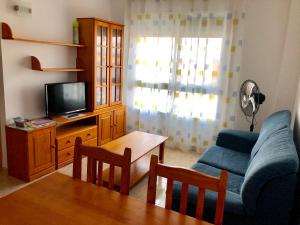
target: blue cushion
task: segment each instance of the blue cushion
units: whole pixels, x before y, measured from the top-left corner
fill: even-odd
[[[228,179],[227,182],[227,190],[238,194],[240,193],[241,186],[244,180],[244,177],[233,173],[229,173]],[[221,172],[221,169],[216,168],[212,166],[204,164],[205,163],[195,163],[192,167],[192,169],[212,176],[219,177]]]
[[[259,136],[259,134],[254,132],[240,130],[230,129],[224,129],[219,132],[216,143],[217,146],[223,147],[250,154]]]
[[[290,128],[284,128],[273,133],[262,145],[260,149],[254,157],[249,166],[245,175],[245,179],[242,185],[241,189],[241,193],[242,199],[246,209],[249,214],[253,214],[256,208],[257,200],[264,186],[273,179],[277,177],[283,177],[293,173],[297,173],[298,169],[298,158],[293,140],[292,132]]]
[[[290,111],[286,110],[282,110],[284,111],[279,111],[272,114],[266,119],[264,121],[262,125],[258,139],[251,152],[250,163],[254,157],[257,153],[265,141],[269,138],[277,131],[281,129],[286,128],[290,126],[291,119],[291,115]]]
[[[217,146],[212,146],[204,152],[200,158],[199,158],[198,162],[206,163],[206,164],[222,169],[244,176],[248,167],[248,163],[250,158],[250,154],[245,153]]]

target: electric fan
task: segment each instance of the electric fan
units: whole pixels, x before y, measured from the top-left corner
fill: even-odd
[[[249,116],[251,119],[250,131],[252,132],[254,128],[254,126],[255,116],[258,111],[261,104],[263,103],[265,99],[265,95],[261,93],[257,84],[252,80],[247,80],[242,83],[240,90],[240,106],[242,111],[248,119]]]

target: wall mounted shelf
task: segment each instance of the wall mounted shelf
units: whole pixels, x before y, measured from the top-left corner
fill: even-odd
[[[84,69],[74,68],[42,68],[39,59],[34,56],[31,56],[31,62],[32,70],[40,71],[45,72],[76,72],[85,71]]]
[[[71,43],[61,42],[55,42],[49,41],[35,40],[31,39],[19,38],[13,37],[13,34],[11,29],[8,24],[4,23],[2,23],[2,39],[11,40],[21,41],[26,42],[36,43],[52,45],[64,46],[73,47],[86,47],[83,45],[75,44]]]

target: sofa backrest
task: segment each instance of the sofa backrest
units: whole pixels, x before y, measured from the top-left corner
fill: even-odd
[[[252,160],[257,153],[260,149],[264,142],[275,132],[279,130],[290,126],[291,120],[291,115],[290,111],[286,110],[282,110],[284,111],[279,111],[272,114],[266,119],[264,121],[262,125],[258,139],[251,152],[251,155],[249,163],[250,164]]]
[[[297,155],[294,143],[291,129],[288,127],[279,130],[273,133],[262,145],[260,149],[254,157],[249,166],[246,172],[244,181],[241,188],[241,197],[246,210],[249,214],[253,214],[255,212],[257,199],[262,192],[263,187],[274,178],[283,177],[288,175],[297,173],[299,164]]]

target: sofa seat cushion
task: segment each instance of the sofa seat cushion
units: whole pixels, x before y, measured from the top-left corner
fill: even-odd
[[[240,192],[241,187],[245,177],[232,173],[229,172],[229,174],[227,182],[227,190],[237,194],[241,193]],[[192,169],[212,176],[219,177],[221,172],[221,169],[216,168],[212,166],[202,163],[195,163],[192,167]]]
[[[219,169],[223,169],[233,173],[244,176],[247,170],[249,161],[250,159],[250,154],[245,153],[218,146],[212,146],[204,152],[200,158],[199,158],[198,162],[204,163],[210,165]]]

